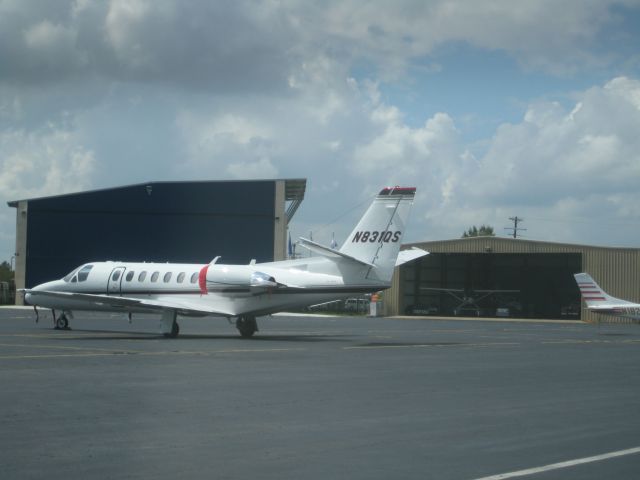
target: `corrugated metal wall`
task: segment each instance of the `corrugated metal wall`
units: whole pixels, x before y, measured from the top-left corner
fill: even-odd
[[[537,254],[552,253],[578,253],[582,255],[582,271],[588,272],[600,285],[603,289],[613,296],[640,303],[640,249],[632,248],[614,248],[554,243],[495,237],[474,237],[470,238],[417,243],[404,245],[403,248],[417,247],[433,253],[533,253]],[[391,288],[384,293],[385,315],[396,315],[401,314],[402,285],[404,284],[404,269],[401,267],[396,269]],[[598,316],[586,310],[582,304],[581,318],[588,322],[606,321],[615,322],[625,322],[626,320],[613,317]]]

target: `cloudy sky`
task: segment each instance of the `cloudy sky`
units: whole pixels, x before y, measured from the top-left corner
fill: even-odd
[[[526,238],[560,242],[640,247],[640,0],[541,0],[537,1],[485,0],[306,1],[302,0],[0,0],[0,201],[6,201],[150,181],[219,179],[308,178],[307,195],[291,226],[293,236],[309,236],[328,244],[333,232],[340,243],[372,195],[385,185],[417,186],[418,192],[406,241],[458,238],[471,225],[490,224],[499,235],[506,235],[510,216],[523,217]],[[15,209],[0,208],[0,260],[11,258],[15,244]]]

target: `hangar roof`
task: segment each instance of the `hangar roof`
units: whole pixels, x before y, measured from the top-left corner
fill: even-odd
[[[208,180],[186,181],[154,181],[92,190],[88,190],[55,195],[22,199],[10,201],[7,202],[8,206],[16,208],[20,201],[26,201],[41,200],[71,196],[81,194],[112,191],[125,188],[138,187],[153,187],[153,185],[168,184],[182,184],[186,185],[193,184],[204,184],[233,183],[274,182],[282,179],[264,179],[260,180]],[[306,186],[306,179],[283,179],[285,186],[285,200],[294,202],[296,201],[301,202],[304,197]]]
[[[522,239],[518,239],[490,236],[480,236],[455,239],[419,242],[404,244],[405,249],[415,246],[436,253],[445,253],[449,252],[464,253],[558,253],[581,252],[599,250],[610,250],[619,251],[640,252],[640,248],[598,246],[574,244]]]

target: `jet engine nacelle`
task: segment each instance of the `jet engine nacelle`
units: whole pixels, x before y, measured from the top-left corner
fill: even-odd
[[[232,265],[221,265],[209,264],[202,268],[199,275],[199,284],[201,293],[206,294],[210,289],[218,286],[222,288],[231,286],[257,288],[273,288],[277,287],[277,283],[273,277],[263,272],[256,271],[254,266]]]

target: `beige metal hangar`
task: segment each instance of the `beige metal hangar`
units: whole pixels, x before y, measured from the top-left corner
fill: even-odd
[[[566,244],[497,237],[473,237],[459,239],[406,244],[403,248],[418,247],[428,251],[430,255],[399,267],[394,275],[392,287],[384,293],[385,315],[422,314],[444,316],[495,316],[550,319],[581,319],[588,322],[607,321],[627,321],[610,317],[597,316],[584,308],[572,274],[587,271],[610,295],[640,303],[640,248],[619,248]],[[459,290],[452,293],[442,289]]]

